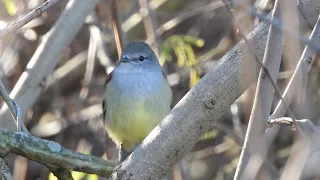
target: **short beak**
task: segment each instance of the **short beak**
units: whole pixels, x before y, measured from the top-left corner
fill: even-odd
[[[123,58],[121,58],[120,62],[126,63],[129,62],[129,58],[125,57]]]

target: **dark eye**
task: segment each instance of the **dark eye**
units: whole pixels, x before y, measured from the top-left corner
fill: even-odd
[[[146,60],[145,59],[145,57],[143,56],[139,56],[139,60],[142,61]]]

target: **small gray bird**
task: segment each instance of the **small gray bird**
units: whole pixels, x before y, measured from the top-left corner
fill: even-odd
[[[143,42],[131,42],[125,46],[119,62],[114,69],[107,77],[105,85],[105,90],[103,104],[103,114],[105,122],[105,128],[110,138],[116,143],[121,145],[121,149],[130,152],[143,141],[143,140],[150,132],[166,115],[169,111],[172,98],[172,92],[156,56],[150,46]],[[123,161],[125,154],[120,153],[120,161]]]

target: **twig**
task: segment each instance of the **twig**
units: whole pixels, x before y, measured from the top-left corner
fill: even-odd
[[[101,158],[80,153],[69,150],[64,148],[57,143],[56,142],[40,139],[22,132],[11,132],[4,129],[0,129],[0,149],[2,153],[13,153],[22,156],[51,168],[61,168],[76,171],[95,174],[108,177],[112,172],[117,164],[116,162],[106,161]]]
[[[82,51],[74,56],[70,59],[63,65],[54,71],[50,77],[48,78],[48,82],[46,86],[46,90],[51,89],[52,89],[58,82],[63,85],[60,86],[63,87],[78,78],[74,78],[77,77],[83,76],[83,72],[85,71],[85,64],[87,57],[88,52],[86,51]]]
[[[40,94],[43,88],[45,88],[48,75],[53,71],[60,58],[62,53],[71,42],[84,23],[86,18],[93,10],[95,6],[100,0],[81,1],[83,0],[70,0],[66,6],[66,7],[53,27],[47,34],[43,36],[42,40],[35,53],[28,64],[25,71],[19,79],[10,95],[14,99],[15,99],[20,106],[22,116],[26,114],[27,110],[33,105]],[[0,113],[0,121],[4,128],[13,129],[13,124],[5,122],[11,117],[7,107],[2,107]]]
[[[253,16],[260,18],[258,19],[260,20],[270,24],[282,31],[286,33],[288,33],[288,35],[290,35],[294,38],[295,38],[305,45],[310,45],[311,47],[312,48],[317,51],[320,51],[320,45],[312,41],[311,41],[303,36],[299,36],[299,34],[296,34],[295,31],[292,30],[285,27],[280,27],[279,24],[278,20],[271,20],[268,16],[258,12],[257,10],[251,7],[246,6],[243,4],[238,4],[241,6],[249,13]],[[300,8],[302,8],[301,6]]]
[[[152,42],[153,42],[152,44],[149,44],[154,47],[154,49],[155,53],[159,56],[160,44],[159,40],[156,36],[156,21],[157,21],[154,13],[150,10],[148,0],[139,0],[140,8],[140,13],[142,16],[142,17],[144,24],[146,34],[148,39]],[[153,44],[154,42],[154,46],[153,45]]]
[[[121,38],[121,34],[118,20],[117,11],[117,4],[116,0],[110,0],[110,8],[112,16],[112,26],[115,38],[116,45],[118,54],[118,58],[119,60],[122,52],[123,42]]]
[[[292,125],[293,121],[292,118],[288,117],[283,117],[275,119],[270,119],[269,121],[270,125],[277,124]]]
[[[90,36],[88,52],[87,63],[82,86],[80,93],[80,97],[82,100],[86,99],[86,98],[88,94],[90,82],[91,82],[94,71],[95,59],[96,59],[97,51],[97,38],[98,40],[97,34],[101,33],[100,32],[99,28],[94,25],[89,25]],[[87,18],[94,19],[96,18],[94,13],[93,13]]]
[[[307,76],[307,75],[311,68],[312,60],[312,56],[315,52],[311,46],[307,45],[304,50],[302,54],[294,72],[283,94],[282,98],[278,103],[274,111],[270,117],[270,119],[280,118],[280,117],[284,116],[286,111],[286,107],[283,103],[284,100],[286,103],[290,103],[294,97],[294,93],[295,94],[297,90],[296,86],[300,83],[298,82],[303,82]],[[320,40],[320,14],[314,28],[310,36],[309,41],[315,42],[319,42]]]
[[[29,22],[40,15],[44,12],[49,8],[59,1],[60,0],[48,0],[30,12],[26,15],[14,22],[5,28],[0,30],[0,38],[4,36],[10,32],[13,31],[15,31],[22,27]]]
[[[312,56],[314,53],[314,49],[309,46],[306,46],[302,54],[294,72],[285,90],[284,89],[283,97],[284,101],[289,103],[290,104],[294,97],[297,90],[296,86],[298,86],[300,82],[303,82],[311,68],[312,60]],[[280,118],[284,116],[286,112],[286,110],[283,104],[282,105],[282,100],[280,100],[271,116],[269,118],[269,122],[272,126],[273,121],[271,120],[275,119]],[[269,146],[275,137],[280,127],[280,125],[274,124],[271,129],[270,127],[266,132],[266,133],[264,137],[264,141],[266,141],[268,145],[266,146]],[[320,41],[320,16],[319,14],[318,19],[312,32],[309,39],[311,41]]]
[[[28,133],[29,133],[23,122],[21,118],[20,108],[18,104],[13,100],[10,98],[1,80],[0,81],[0,95],[4,100],[7,105],[8,106],[12,116],[15,121],[17,127],[17,131],[22,131]]]
[[[277,96],[282,100],[282,96],[281,92],[278,87],[276,83],[275,83],[271,77],[271,75],[268,69],[262,62],[259,58],[256,53],[253,49],[253,45],[252,44],[241,31],[242,30],[238,28],[238,32],[239,36],[243,39],[248,46],[251,52],[254,57],[254,60],[260,65],[263,70],[263,71],[270,81],[270,82],[275,90]],[[236,20],[236,18],[232,11],[231,7],[229,5],[226,1],[227,0],[222,0],[225,4],[227,9],[228,9],[232,16],[235,24],[238,27],[240,27]],[[283,102],[290,117],[291,117],[294,119],[295,119],[293,114],[289,108],[289,106],[284,102]]]
[[[224,4],[222,2],[218,1],[211,3],[202,7],[194,9],[190,11],[183,13],[161,25],[156,31],[156,35],[159,37],[160,36],[167,31],[178,25],[185,20],[194,16],[198,14],[206,12],[213,11],[219,8],[224,6]]]
[[[121,27],[124,33],[126,33],[131,30],[131,29],[137,25],[142,21],[142,17],[141,13],[137,12],[132,15],[121,24]],[[150,9],[154,10],[161,6],[163,4],[169,0],[151,0],[150,3],[148,3],[150,7]]]
[[[274,89],[275,89],[270,81],[276,81],[279,71],[282,55],[283,38],[281,31],[277,30],[274,26],[270,26],[268,36],[266,48],[263,60],[264,70],[262,67],[259,75],[254,102],[243,147],[234,179],[246,179],[255,178],[257,171],[252,171],[251,167],[248,165],[254,155],[260,156],[260,149],[265,147],[262,143],[261,138],[267,128],[268,118],[271,110],[274,93]],[[276,18],[280,18],[280,0],[276,0],[274,8],[272,15],[272,20]],[[264,69],[268,69],[270,75],[267,79],[265,78]],[[246,171],[250,171],[250,177],[248,172]],[[262,157],[260,161],[263,161]],[[257,170],[260,168],[258,166]]]

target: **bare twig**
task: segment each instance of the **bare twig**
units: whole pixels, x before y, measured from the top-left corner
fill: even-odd
[[[117,12],[117,4],[116,0],[110,0],[110,8],[112,16],[112,25],[115,38],[116,45],[118,54],[118,58],[119,60],[122,52],[123,42],[121,38],[121,34],[120,30],[118,17]]]
[[[279,124],[292,125],[293,121],[292,118],[288,117],[282,117],[280,118],[274,119],[270,119],[269,122],[271,125],[275,124]]]
[[[160,36],[165,32],[173,28],[178,25],[182,22],[189,18],[190,18],[201,13],[210,12],[208,11],[213,11],[224,6],[224,5],[222,2],[218,1],[211,3],[208,5],[201,7],[193,9],[190,11],[183,13],[161,25],[156,31],[156,35],[159,36]]]
[[[311,47],[312,48],[317,51],[320,51],[320,45],[314,42],[307,39],[307,38],[296,33],[295,31],[285,27],[280,27],[279,24],[278,20],[271,20],[267,15],[260,13],[255,9],[251,7],[246,6],[243,4],[238,4],[241,6],[249,13],[253,16],[258,17],[260,20],[270,24],[271,25],[272,25],[285,33],[286,33],[294,38],[298,39],[299,41],[305,45],[310,45]],[[299,7],[302,8],[304,7]]]
[[[29,22],[40,15],[44,12],[49,8],[59,1],[60,0],[48,0],[30,12],[26,15],[14,22],[5,28],[0,30],[0,38],[4,36],[10,32],[13,31],[15,31],[22,27]]]
[[[138,13],[135,13],[127,19],[125,20],[124,21],[121,25],[122,30],[123,30],[125,34],[142,21],[142,17],[141,13],[137,12]],[[152,0],[148,3],[150,7],[150,9],[154,10],[161,6],[163,4],[169,0]]]
[[[8,106],[12,116],[15,121],[15,122],[17,126],[17,131],[22,131],[28,133],[29,133],[23,122],[21,118],[20,108],[18,104],[13,100],[10,98],[1,80],[0,81],[0,94],[1,96],[4,100],[7,106]]]
[[[254,57],[254,60],[260,65],[263,70],[264,74],[267,76],[270,81],[270,82],[275,90],[277,96],[281,99],[282,99],[282,95],[280,90],[279,89],[277,85],[273,80],[271,77],[271,75],[268,68],[265,66],[259,58],[256,52],[254,51],[252,43],[249,41],[239,28],[240,26],[236,19],[235,15],[233,13],[231,8],[228,3],[224,0],[222,0],[225,4],[231,15],[233,16],[234,22],[238,28],[238,33],[248,46],[251,51],[251,53]],[[289,108],[289,106],[284,102],[283,102],[285,105],[287,111],[290,117],[291,117],[294,119],[295,119],[293,114]]]
[[[153,42],[151,45],[153,48],[156,54],[159,55],[160,45],[159,39],[156,36],[156,21],[157,21],[154,13],[149,7],[149,5],[148,0],[139,0],[140,6],[140,13],[142,16],[142,17],[144,24],[146,34],[148,39],[152,42]]]
[[[22,156],[51,168],[62,168],[70,170],[96,174],[99,175],[108,177],[112,172],[117,164],[116,162],[106,161],[101,158],[93,156],[83,154],[66,149],[61,146],[56,142],[40,139],[22,132],[11,132],[4,129],[0,129],[0,147],[1,153],[13,153]]]
[[[99,0],[84,1],[80,0],[70,0],[58,20],[49,32],[43,37],[41,42],[34,55],[26,67],[26,71],[22,74],[10,95],[14,99],[15,99],[20,106],[22,116],[26,114],[27,110],[33,105],[40,94],[41,90],[45,87],[46,81],[48,76],[54,69],[59,60],[62,53],[71,42],[84,23],[86,16],[90,14]],[[2,107],[0,113],[0,120],[3,128],[13,129],[13,124],[6,122],[11,117],[7,107]]]
[[[286,102],[290,104],[294,97],[295,97],[295,93],[297,92],[297,88],[296,87],[307,78],[307,75],[311,68],[312,60],[312,55],[315,53],[313,48],[310,47],[312,46],[306,46],[302,54],[294,72],[283,94],[282,99]],[[284,116],[286,112],[286,108],[285,107],[282,103],[284,101],[280,100],[271,116],[269,118],[269,123],[272,124],[274,119],[280,118]],[[268,145],[269,146],[275,137],[280,127],[281,126],[276,124],[271,127],[273,128],[268,128],[264,137],[264,141],[266,141]],[[310,41],[319,42],[320,40],[320,16],[319,16],[316,24],[311,34],[309,39]]]
[[[307,75],[311,68],[312,61],[312,57],[315,52],[309,45],[305,47],[305,48],[298,63],[294,72],[283,94],[282,98],[278,103],[275,110],[274,111],[270,117],[270,119],[280,118],[281,117],[285,115],[286,109],[284,103],[283,105],[283,101],[290,104],[297,90],[296,86],[300,83],[298,82],[303,82],[307,76]],[[315,42],[320,42],[320,15],[316,24],[310,36],[309,40]]]
[[[267,127],[268,119],[270,112],[274,93],[274,89],[275,89],[270,81],[276,81],[279,71],[282,56],[282,52],[283,40],[281,31],[277,30],[274,26],[270,26],[265,53],[263,59],[263,63],[265,67],[269,70],[270,75],[267,79],[265,78],[264,69],[261,69],[258,80],[254,102],[249,122],[245,140],[236,172],[234,179],[255,179],[255,175],[258,171],[253,171],[248,164],[253,156],[260,153],[260,149],[265,147],[261,142],[261,138],[264,134]],[[278,18],[280,19],[280,0],[276,0],[274,8],[272,15],[272,19]],[[245,170],[250,171],[250,175]]]
[[[46,90],[49,89],[50,89],[59,82],[61,85],[62,83],[61,87],[63,87],[70,83],[70,82],[75,80],[77,76],[83,76],[83,72],[85,71],[85,63],[88,55],[87,51],[82,51],[70,59],[62,66],[55,70],[53,74],[48,78],[48,82],[46,86]]]
[[[80,93],[80,97],[82,100],[86,99],[86,98],[88,94],[90,82],[91,82],[94,71],[95,59],[96,59],[97,51],[97,45],[98,37],[97,36],[100,32],[99,28],[94,25],[89,25],[90,36],[88,52],[87,63],[82,86]],[[96,18],[94,13],[93,13],[87,18],[94,19]]]

